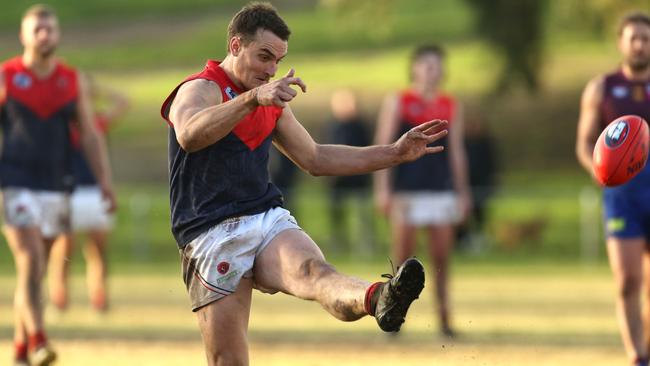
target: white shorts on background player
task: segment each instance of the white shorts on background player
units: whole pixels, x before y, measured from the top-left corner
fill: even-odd
[[[44,238],[51,239],[65,232],[69,231],[70,225],[70,209],[69,196],[66,192],[50,191],[36,191],[24,188],[4,188],[2,192],[3,220],[5,225],[21,228],[34,227],[39,227]]]
[[[183,278],[190,296],[192,311],[196,310],[234,292],[237,288],[241,278],[252,278],[255,260],[271,241],[281,232],[288,229],[301,229],[287,209],[276,207],[259,214],[230,218],[223,221],[206,231],[186,245],[180,252],[181,256]],[[269,293],[278,292],[272,290],[255,287],[259,290]]]
[[[416,191],[412,192],[395,192],[392,208],[392,214],[406,223],[417,226],[436,225],[443,225],[456,224],[460,222],[461,217],[458,200],[454,191],[443,191],[439,192],[427,191]]]
[[[108,203],[103,200],[101,189],[97,186],[77,186],[71,196],[71,220],[72,230],[76,232],[80,232],[92,230],[98,230],[107,231],[112,227],[113,221],[112,215],[107,212],[108,207]]]

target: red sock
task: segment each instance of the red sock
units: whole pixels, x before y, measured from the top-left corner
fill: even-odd
[[[28,350],[27,344],[25,343],[15,343],[15,360],[27,360]]]
[[[378,288],[383,282],[376,282],[369,286],[365,293],[364,306],[365,310],[369,315],[374,316],[375,314],[376,302],[376,298],[375,293]]]
[[[47,343],[47,339],[44,331],[41,330],[34,334],[29,336],[29,348],[30,350],[34,350],[41,346],[45,345]]]

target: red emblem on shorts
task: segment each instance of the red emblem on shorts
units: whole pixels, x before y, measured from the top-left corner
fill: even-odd
[[[229,269],[230,266],[228,262],[220,262],[217,266],[217,271],[222,275],[227,273]]]

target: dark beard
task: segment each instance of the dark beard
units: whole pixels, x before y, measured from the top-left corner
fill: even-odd
[[[39,56],[44,59],[46,59],[53,55],[54,54],[56,50],[56,46],[52,46],[52,47],[46,49],[39,52]]]
[[[642,72],[648,70],[649,67],[650,69],[650,60],[645,59],[647,60],[632,61],[632,60],[628,61],[628,65],[633,72],[637,73]]]

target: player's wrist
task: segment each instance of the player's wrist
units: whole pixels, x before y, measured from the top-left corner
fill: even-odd
[[[250,90],[245,94],[247,94],[246,105],[253,107],[255,107],[260,106],[259,99],[258,100],[259,87],[257,87]]]
[[[388,160],[389,160],[391,166],[397,165],[408,161],[407,157],[403,154],[398,144],[399,141],[393,143],[389,145],[387,145],[387,149],[389,158]]]

